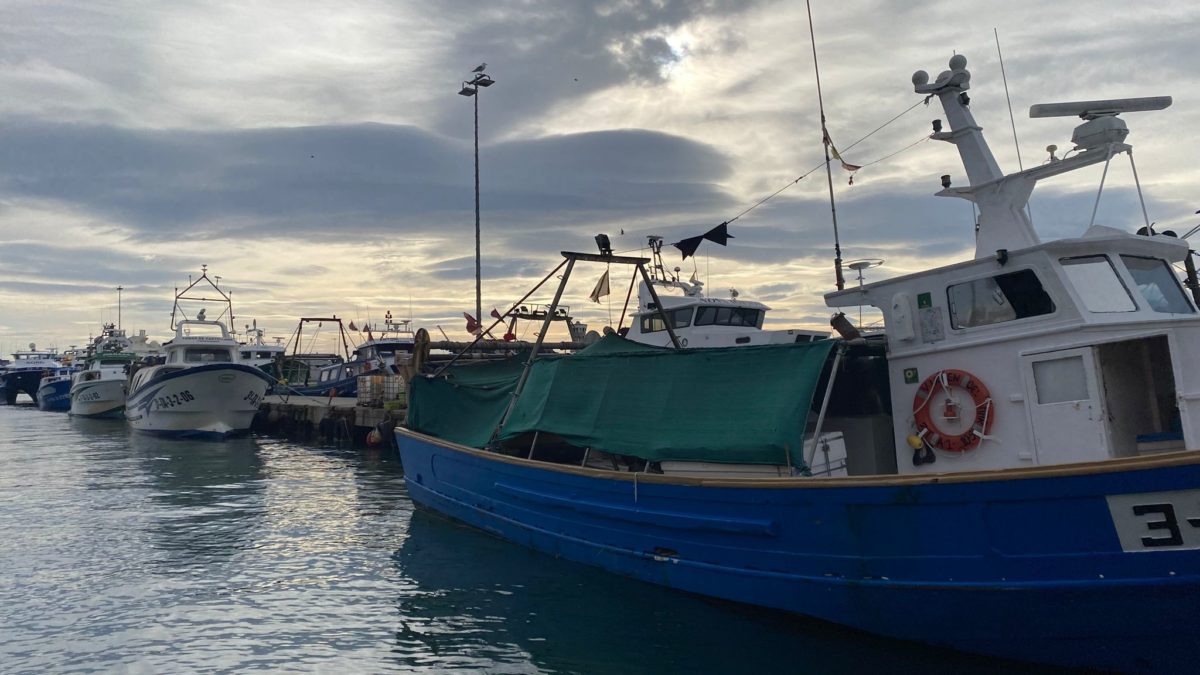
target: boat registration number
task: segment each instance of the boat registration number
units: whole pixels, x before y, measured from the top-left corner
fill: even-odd
[[[1200,490],[1181,490],[1135,494],[1107,495],[1109,510],[1123,550],[1127,552],[1192,549],[1200,549]]]

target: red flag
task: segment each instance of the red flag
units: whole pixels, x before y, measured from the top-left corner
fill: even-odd
[[[358,329],[355,325],[353,321],[351,321],[348,326],[349,330],[353,331],[357,331]]]
[[[498,319],[502,319],[503,317],[496,308],[492,308],[494,309],[490,313],[493,318]]]
[[[473,334],[478,334],[480,327],[479,323],[473,316],[468,313],[464,312],[463,315],[466,320],[466,332]]]

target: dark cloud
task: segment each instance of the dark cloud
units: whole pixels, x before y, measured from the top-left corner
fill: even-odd
[[[149,258],[110,248],[83,247],[41,243],[14,242],[5,244],[0,261],[0,277],[13,284],[19,279],[34,280],[51,280],[47,284],[54,285],[73,282],[90,290],[114,290],[117,285],[124,285],[130,293],[142,289],[177,283],[191,270],[198,270],[200,263],[190,256],[160,255]]]
[[[0,136],[0,189],[9,197],[51,200],[122,223],[145,239],[299,236],[338,239],[354,234],[439,233],[447,222],[471,221],[473,214],[473,166],[469,147],[411,127],[378,124],[201,132],[52,124],[25,120],[11,122]],[[657,132],[618,130],[502,143],[483,149],[485,181],[482,192],[489,226],[528,227],[675,211],[682,205],[697,208],[726,203],[716,182],[728,174],[728,159],[702,144]]]
[[[456,34],[450,53],[469,55],[462,61],[463,75],[479,61],[486,60],[497,84],[484,93],[481,116],[488,129],[506,129],[526,122],[533,115],[540,115],[557,103],[630,82],[653,84],[663,81],[663,69],[679,59],[663,36],[699,18],[728,19],[765,3],[754,0],[616,0],[578,3],[543,0],[507,4],[495,12],[478,12],[478,5],[470,0],[458,0],[439,5],[450,15],[471,17]],[[447,96],[440,106],[445,110],[431,120],[442,133],[459,134],[470,125],[468,106]],[[707,53],[738,50],[743,42],[727,29],[711,44],[699,45]]]

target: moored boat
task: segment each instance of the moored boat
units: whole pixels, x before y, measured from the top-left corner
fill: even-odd
[[[172,316],[175,337],[162,346],[166,356],[163,363],[142,368],[133,373],[129,386],[125,415],[134,430],[163,435],[214,438],[219,439],[247,432],[264,395],[275,379],[259,368],[239,361],[239,344],[220,320],[206,320],[206,309],[201,309],[194,319],[175,320],[182,312],[179,301],[197,299],[186,295],[195,285],[205,282],[222,297],[220,301],[228,308],[222,315],[232,320],[232,305],[227,295],[208,278],[205,267],[201,276],[177,294]]]
[[[667,269],[662,260],[663,237],[653,235],[648,237],[651,260],[648,279],[638,284],[638,304],[624,337],[634,341],[657,346],[668,346],[672,344],[665,325],[670,324],[681,348],[724,347],[816,341],[827,338],[830,332],[802,329],[764,329],[764,323],[769,307],[757,301],[740,299],[736,289],[730,289],[730,298],[713,297],[704,293],[704,284],[695,275],[688,281],[681,280],[677,267],[673,272]],[[649,293],[651,286],[655,287],[656,293]],[[665,311],[659,313],[658,302]]]
[[[38,350],[36,345],[31,343],[28,350],[14,352],[12,361],[0,373],[4,383],[4,402],[12,406],[20,393],[26,393],[36,404],[38,397],[38,390],[42,379],[46,374],[61,367],[56,350]]]
[[[68,411],[70,407],[70,392],[72,376],[76,371],[73,367],[61,367],[53,370],[45,371],[39,382],[36,400],[39,409],[45,411]]]
[[[1032,116],[1079,115],[1074,154],[1008,176],[1001,173],[966,103],[970,75],[961,55],[932,82],[922,71],[912,77],[916,93],[941,99],[950,130],[937,123],[932,138],[956,145],[970,183],[939,194],[972,200],[980,208],[975,259],[825,295],[829,307],[875,306],[883,313],[886,332],[863,337],[838,314],[840,340],[732,349],[638,350],[611,337],[573,356],[529,359],[524,370],[415,378],[410,389],[409,429],[396,430],[410,496],[418,503],[532,548],[674,588],[808,615],[880,634],[978,653],[1059,665],[1121,671],[1191,672],[1200,638],[1200,382],[1193,365],[1200,356],[1200,318],[1170,267],[1191,255],[1187,244],[1145,223],[1142,236],[1089,223],[1082,236],[1042,242],[1023,209],[1037,181],[1131,153],[1120,113],[1164,108],[1170,99],[1106,100],[1033,107]],[[845,434],[844,470],[817,471],[832,430]],[[575,261],[645,264],[647,260],[569,253],[560,296]]]
[[[247,432],[268,387],[276,381],[263,370],[237,361],[238,344],[220,321],[181,320],[177,325],[175,338],[165,344],[166,363],[143,368],[135,372],[130,383],[125,415],[134,430],[164,435],[221,438]]]
[[[130,371],[139,355],[133,351],[134,345],[126,336],[124,331],[111,324],[105,324],[101,335],[94,340],[90,354],[87,358],[85,367],[73,376],[70,389],[70,412],[72,416],[95,418],[123,418]]]

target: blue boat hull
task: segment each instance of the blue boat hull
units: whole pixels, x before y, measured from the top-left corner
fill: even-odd
[[[42,411],[58,411],[62,412],[69,411],[71,406],[70,393],[71,381],[67,379],[54,382],[38,388],[37,405]]]
[[[808,615],[884,635],[988,655],[1060,665],[1129,671],[1190,672],[1200,641],[1200,549],[1125,552],[1117,535],[1107,496],[1200,489],[1200,458],[1190,454],[1061,467],[920,478],[794,479],[718,481],[578,469],[489,454],[398,429],[397,440],[410,495],[418,503],[505,538],[545,552],[673,588]]]
[[[320,397],[328,397],[332,395],[339,397],[357,397],[358,376],[351,377],[323,384],[307,386],[300,386],[280,385],[275,388],[280,395],[296,395]]]

